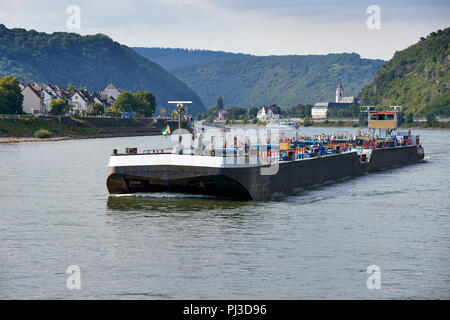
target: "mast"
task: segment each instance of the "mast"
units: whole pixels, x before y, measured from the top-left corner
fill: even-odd
[[[183,104],[190,104],[193,102],[191,101],[168,101],[169,104],[177,104],[177,107],[176,112],[178,115],[178,143],[177,147],[176,147],[180,155],[181,154],[182,154],[182,144],[181,125],[181,119],[182,113],[184,113],[187,111],[186,110],[183,106]]]

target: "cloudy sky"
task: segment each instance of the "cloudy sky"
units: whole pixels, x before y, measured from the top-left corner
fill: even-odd
[[[366,0],[217,0],[65,0],[0,0],[0,22],[9,28],[18,27],[46,32],[65,31],[87,34],[103,33],[121,43],[131,46],[146,46],[194,48],[249,53],[259,55],[316,54],[346,52],[355,52],[364,57],[371,58],[390,59],[396,50],[401,50],[418,41],[420,37],[450,25],[450,0],[398,0],[394,1]],[[80,30],[68,30],[67,21],[70,15],[65,12],[70,5],[77,5],[80,9]],[[371,4],[380,7],[380,29],[369,29],[366,22],[372,14],[367,14],[367,9]]]

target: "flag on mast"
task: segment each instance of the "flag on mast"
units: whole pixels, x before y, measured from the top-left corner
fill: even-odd
[[[165,136],[170,135],[171,133],[171,131],[168,123],[167,126],[162,130],[162,134]]]

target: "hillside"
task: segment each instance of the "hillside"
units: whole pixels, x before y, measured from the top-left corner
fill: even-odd
[[[386,108],[392,105],[401,105],[404,112],[412,112],[417,115],[422,116],[428,113],[444,116],[450,116],[450,53],[449,49],[450,37],[450,27],[442,31],[434,32],[425,38],[421,38],[419,42],[402,51],[398,52],[377,72],[373,81],[364,87],[359,95],[363,104]]]
[[[207,108],[214,107],[218,95],[223,97],[225,107],[237,106],[246,107],[274,104],[281,106],[293,106],[299,104],[310,104],[320,101],[333,101],[337,84],[341,82],[347,95],[356,95],[362,87],[373,79],[375,73],[385,61],[379,60],[362,59],[357,53],[345,54],[311,55],[267,56],[263,57],[253,56],[235,58],[176,69],[172,72],[197,92]]]
[[[238,53],[233,53],[221,51],[200,50],[198,49],[194,50],[177,48],[163,48],[153,47],[149,48],[143,47],[132,47],[139,54],[160,65],[167,70],[194,65],[196,65],[232,58],[247,56],[246,54]]]
[[[75,85],[82,87],[86,86],[88,90],[99,90],[111,82],[119,88],[129,91],[148,90],[155,95],[158,106],[167,106],[167,101],[177,99],[194,101],[189,111],[200,112],[205,109],[198,95],[184,83],[157,64],[141,56],[131,49],[114,41],[108,37],[102,34],[83,36],[73,33],[58,32],[50,34],[37,32],[33,30],[27,31],[23,29],[9,29],[0,24],[0,76],[13,75],[23,82],[34,82],[53,83],[65,86],[70,82]]]

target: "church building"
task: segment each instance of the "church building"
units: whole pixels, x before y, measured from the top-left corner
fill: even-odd
[[[344,90],[340,82],[336,89],[336,97],[335,102],[319,102],[315,104],[311,110],[311,115],[312,119],[323,119],[327,118],[327,113],[329,109],[334,108],[340,109],[344,109],[348,107],[353,104],[359,104],[359,101],[353,96],[344,96]]]

